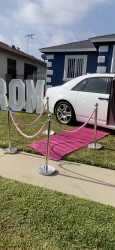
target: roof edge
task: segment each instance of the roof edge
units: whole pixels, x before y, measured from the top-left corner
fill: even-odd
[[[46,66],[46,63],[43,61],[37,58],[32,55],[30,55],[20,50],[14,49],[10,46],[9,45],[4,43],[0,41],[0,51],[8,52],[15,55],[25,58],[34,62],[35,64],[35,62],[40,64]]]
[[[90,42],[111,42],[115,41],[115,38],[88,38],[92,41]]]
[[[42,49],[43,48],[39,49],[39,51],[44,53],[47,52],[80,52],[84,51],[82,52],[87,51],[97,51],[97,49],[95,48],[89,48],[75,49],[48,49],[46,48]]]

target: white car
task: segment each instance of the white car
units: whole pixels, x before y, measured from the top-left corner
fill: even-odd
[[[85,122],[91,114],[95,108],[95,104],[98,103],[98,110],[97,125],[108,128],[115,129],[115,75],[110,73],[102,74],[97,73],[93,74],[89,74],[77,77],[70,81],[60,86],[47,89],[46,93],[46,97],[49,97],[49,111],[55,114],[58,121],[63,124],[69,124],[75,117],[77,121]],[[88,123],[94,124],[94,114]]]

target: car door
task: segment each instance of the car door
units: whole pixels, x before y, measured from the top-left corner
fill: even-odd
[[[108,84],[108,78],[106,77],[92,77],[94,78],[89,78],[85,83],[82,90],[80,91],[79,92],[76,99],[76,119],[79,121],[86,121],[91,114],[95,108],[95,104],[98,103],[98,113],[97,124],[102,126],[106,125],[107,121],[107,116],[109,99],[110,93],[109,95]],[[90,123],[94,123],[94,115],[93,115],[90,121]]]

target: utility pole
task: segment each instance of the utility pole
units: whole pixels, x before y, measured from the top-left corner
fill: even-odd
[[[29,42],[29,38],[33,39],[33,36],[37,34],[29,34],[24,36],[25,37],[27,37],[27,53],[28,55],[28,50]]]

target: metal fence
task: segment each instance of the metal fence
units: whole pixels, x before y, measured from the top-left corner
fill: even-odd
[[[33,73],[33,78],[34,84],[36,87],[37,80],[45,80],[46,82],[46,73],[36,72]]]
[[[76,59],[77,58],[70,58],[72,59],[68,59],[68,65],[67,78],[71,78],[69,79],[77,77],[81,75],[82,75],[83,71],[84,63],[84,59],[80,58]]]
[[[24,75],[16,75],[16,79],[22,79],[20,80],[24,81]]]

